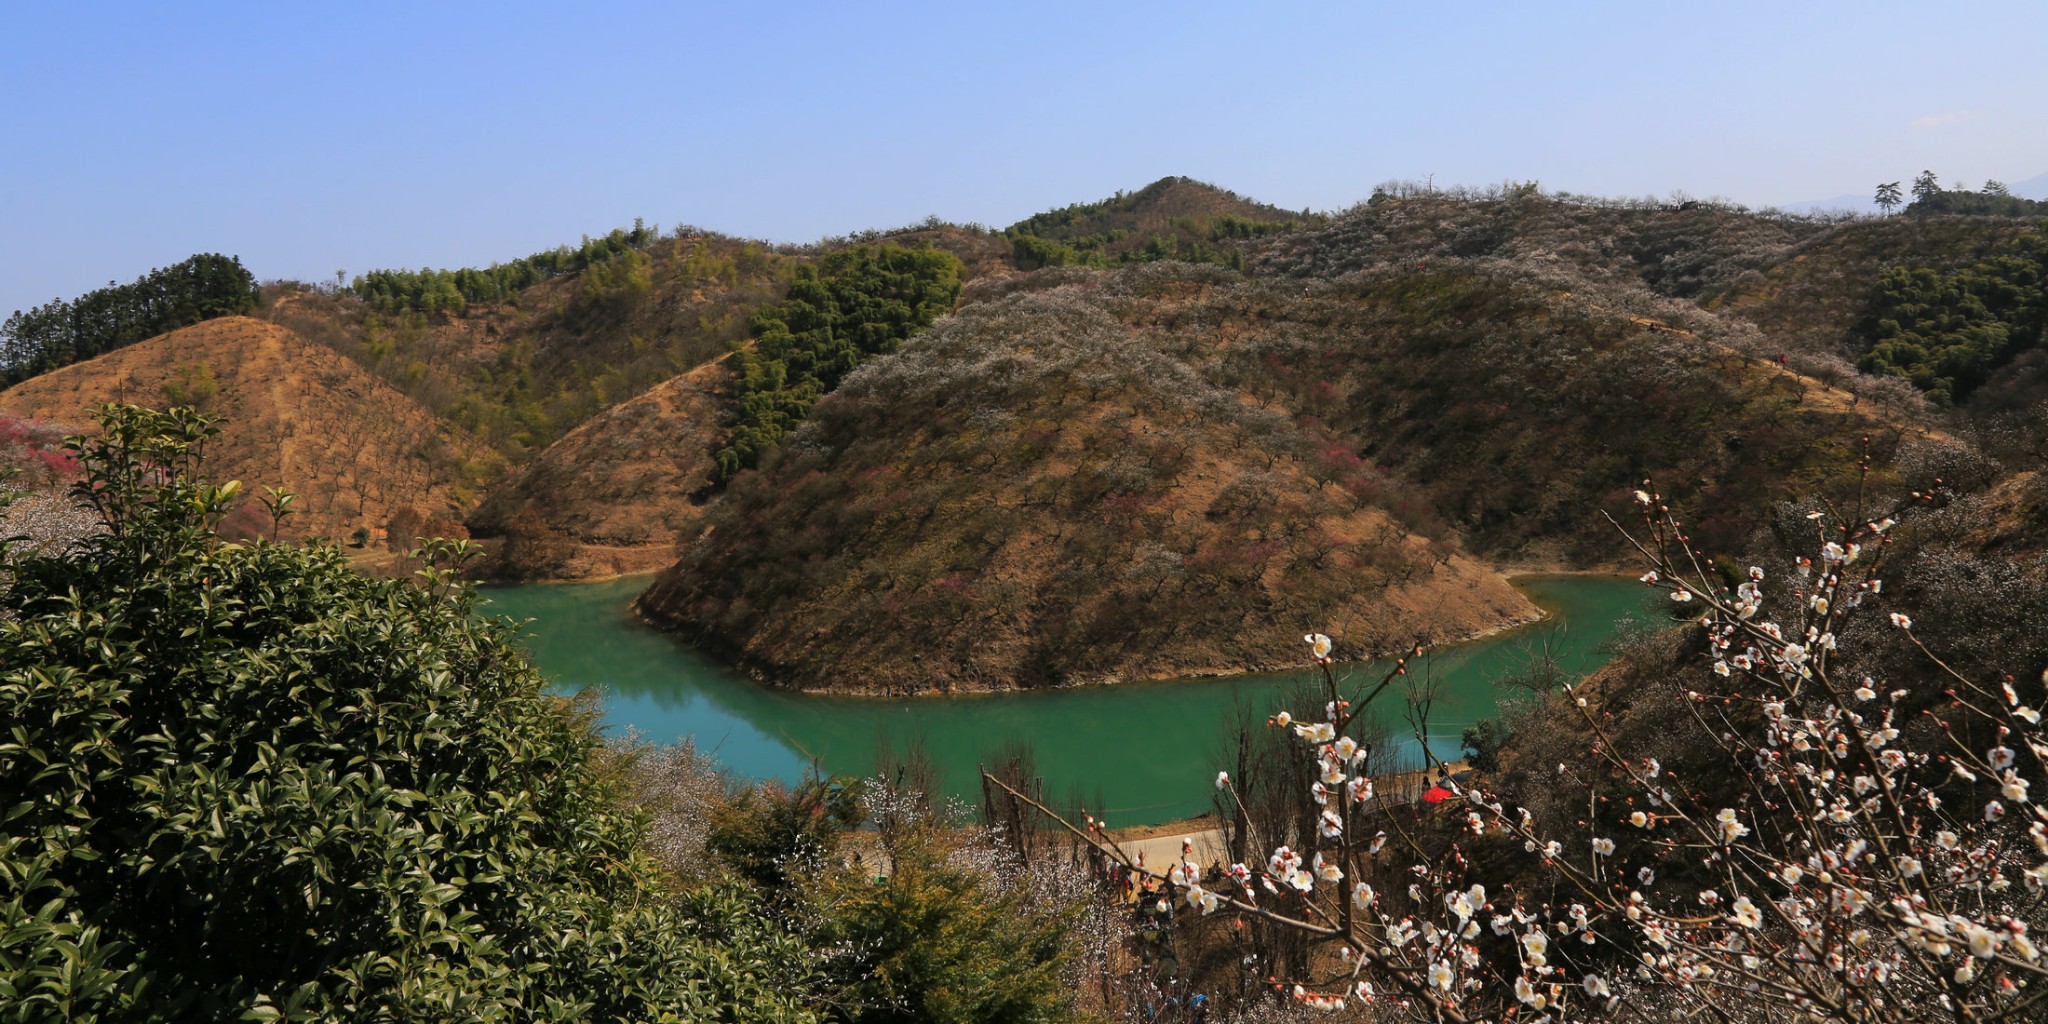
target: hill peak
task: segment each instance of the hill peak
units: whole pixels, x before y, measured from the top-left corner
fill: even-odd
[[[1120,191],[1113,196],[1093,203],[1079,203],[1026,218],[1007,229],[1012,233],[1063,240],[1111,232],[1146,233],[1164,229],[1176,218],[1210,219],[1228,217],[1261,223],[1299,220],[1300,214],[1256,201],[1210,183],[1183,176],[1166,176],[1133,192]]]

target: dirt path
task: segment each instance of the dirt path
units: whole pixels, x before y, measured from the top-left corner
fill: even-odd
[[[1164,825],[1119,830],[1111,836],[1117,846],[1140,867],[1163,873],[1184,858],[1204,870],[1213,864],[1228,866],[1231,862],[1224,830],[1214,820],[1213,814]],[[1375,780],[1379,793],[1369,805],[1368,810],[1391,809],[1415,804],[1429,787],[1430,774],[1421,770],[1389,775]],[[1447,765],[1456,777],[1469,777],[1468,765],[1458,760]]]

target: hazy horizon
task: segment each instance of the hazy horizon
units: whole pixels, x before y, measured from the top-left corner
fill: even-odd
[[[793,242],[938,217],[996,225],[1184,174],[1284,208],[1343,209],[1389,178],[1478,185],[1513,179],[1594,195],[1723,197],[1758,207],[1852,195],[1925,168],[1966,187],[2048,173],[2048,72],[2033,52],[2048,34],[2048,9],[2013,2],[1932,13],[1902,4],[1723,5],[1705,13],[1596,3],[1543,8],[1158,5],[1036,5],[1024,12],[901,5],[757,10],[628,5],[595,13],[545,8],[178,9],[90,4],[0,11],[12,58],[0,72],[14,154],[0,176],[0,314],[132,278],[200,251],[239,255],[256,277],[331,280],[337,270],[490,264],[644,219]]]

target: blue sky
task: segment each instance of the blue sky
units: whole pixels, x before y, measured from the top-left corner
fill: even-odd
[[[202,250],[238,254],[259,277],[331,278],[337,269],[489,264],[644,218],[790,242],[938,216],[1001,225],[1035,212],[1184,173],[1287,208],[1342,209],[1391,177],[1480,184],[1511,178],[1592,194],[1725,196],[1757,206],[1853,194],[1930,167],[1947,180],[2026,179],[2048,171],[2048,4],[1721,3],[1158,4],[190,4],[2,4],[0,15],[0,313],[132,277]]]

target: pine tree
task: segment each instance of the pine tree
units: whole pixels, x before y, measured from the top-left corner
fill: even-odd
[[[1886,216],[1903,201],[1899,181],[1888,183],[1882,183],[1877,186],[1874,201],[1880,208]]]
[[[1923,170],[1914,180],[1911,192],[1916,202],[1925,202],[1937,196],[1941,191],[1937,178],[1931,170]]]

